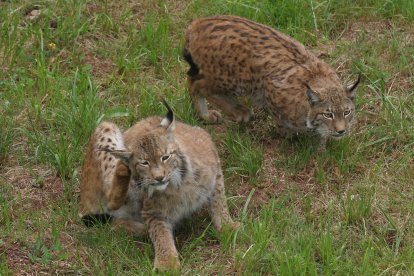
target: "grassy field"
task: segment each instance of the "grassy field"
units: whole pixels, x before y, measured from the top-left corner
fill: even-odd
[[[207,128],[217,143],[223,163],[229,205],[234,218],[244,224],[237,232],[220,234],[215,232],[206,213],[202,212],[183,222],[176,232],[176,240],[181,257],[183,275],[275,275],[413,275],[414,268],[414,0],[293,0],[289,1],[217,0],[164,0],[0,1],[0,275],[36,274],[147,275],[152,273],[153,249],[148,237],[133,237],[120,230],[111,230],[110,226],[87,228],[77,218],[79,190],[78,174],[87,140],[98,123],[103,120],[114,121],[125,129],[145,116],[165,113],[158,96],[165,96],[181,121]],[[285,140],[278,137],[267,113],[258,110],[255,122],[241,127],[228,121],[218,126],[205,126],[195,116],[186,89],[186,65],[181,56],[184,30],[190,21],[201,16],[216,14],[241,15],[277,28],[298,39],[337,70],[344,82],[352,80],[361,72],[364,80],[357,93],[358,122],[349,138],[328,144],[327,153],[317,154],[315,143],[309,139]]]

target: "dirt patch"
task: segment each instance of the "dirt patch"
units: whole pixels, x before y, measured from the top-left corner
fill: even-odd
[[[26,237],[24,241],[20,240],[12,241],[8,239],[4,240],[0,240],[0,255],[5,256],[8,268],[18,275],[33,275],[34,271],[41,274],[48,274],[53,273],[57,274],[66,273],[70,273],[74,271],[73,264],[76,263],[77,258],[82,258],[85,262],[87,259],[86,255],[82,247],[75,243],[72,237],[62,231],[57,239],[52,237],[51,229],[48,229],[40,235],[43,238],[39,238],[39,234]]]
[[[285,169],[277,167],[275,164],[277,159],[283,158],[278,153],[278,147],[280,149],[281,139],[265,140],[263,145],[264,151],[262,167],[260,174],[261,175],[257,185],[253,186],[249,182],[242,179],[236,189],[235,193],[240,196],[247,198],[253,188],[255,189],[254,195],[250,203],[250,207],[254,209],[260,209],[260,206],[265,206],[270,199],[278,196],[292,189],[301,191],[304,194],[313,193],[320,189],[319,185],[315,185],[313,174],[314,174],[314,169],[310,169],[307,167],[298,173],[292,174],[288,173]]]
[[[31,275],[30,271],[39,271],[40,267],[32,264],[29,258],[27,250],[17,241],[12,242],[3,240],[0,244],[0,255],[5,255],[6,259],[9,269],[15,272],[18,272],[19,275]],[[25,269],[23,268],[30,268],[31,269]]]
[[[123,16],[123,24],[132,23],[140,25],[141,19],[150,11],[156,9],[157,4],[156,1],[137,1],[130,0],[126,1],[109,1],[106,6],[93,3],[87,3],[85,10],[85,15],[89,17],[99,14],[103,13],[108,15],[112,18],[119,20],[118,19]],[[130,14],[130,16],[125,16],[126,14]]]
[[[367,36],[367,39],[372,40],[379,40],[384,39],[389,31],[394,28],[392,23],[390,20],[374,21],[369,21],[362,18],[358,22],[353,22],[345,32],[338,38],[350,41],[356,41],[360,33],[364,32]]]
[[[197,271],[204,267],[209,273],[205,275],[238,275],[241,273],[236,273],[235,262],[229,253],[222,249],[222,247],[218,241],[210,241],[202,245],[196,247],[191,250],[191,258],[196,258],[196,262],[191,262],[189,269],[193,268]],[[183,274],[192,274],[190,270]],[[203,263],[203,266],[200,266],[200,263]]]
[[[39,166],[31,169],[24,168],[19,166],[5,168],[3,175],[6,183],[10,183],[11,192],[14,198],[21,198],[23,203],[21,207],[25,210],[33,208],[38,209],[42,208],[62,197],[64,190],[64,185],[61,179],[55,176],[55,175],[52,171]]]
[[[108,59],[106,59],[98,57],[90,51],[89,52],[86,48],[82,50],[85,53],[82,62],[90,66],[92,75],[99,77],[105,76],[111,72],[113,68],[113,66],[112,62]]]
[[[99,57],[95,55],[87,45],[84,46],[82,46],[78,49],[76,54],[73,54],[67,50],[63,49],[53,57],[51,59],[50,64],[54,65],[54,66],[58,65],[60,69],[67,70],[79,66],[90,65],[92,75],[99,78],[105,76],[113,71],[114,65],[110,59]],[[90,44],[90,41],[85,40],[84,44]]]

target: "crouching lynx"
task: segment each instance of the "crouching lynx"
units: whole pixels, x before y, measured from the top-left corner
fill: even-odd
[[[236,16],[216,16],[195,20],[189,26],[185,34],[184,58],[190,64],[189,75],[189,92],[196,110],[201,118],[212,123],[221,122],[221,114],[215,110],[208,110],[206,100],[220,108],[224,113],[237,122],[248,122],[252,114],[251,110],[236,100],[237,96],[249,96],[255,105],[264,107],[272,113],[281,134],[289,136],[293,134],[315,132],[321,136],[321,150],[325,147],[327,138],[338,139],[348,134],[354,118],[355,111],[354,98],[359,79],[352,85],[348,87],[343,86],[338,76],[330,66],[307,51],[302,44],[288,36],[270,27]]]
[[[224,225],[234,228],[239,224],[232,221],[227,208],[222,171],[217,150],[208,133],[200,128],[191,126],[175,121],[172,111],[165,102],[169,111],[166,117],[150,117],[140,121],[122,134],[115,124],[105,122],[100,124],[93,135],[87,150],[81,183],[80,215],[87,224],[91,218],[110,216],[114,224],[122,227],[136,234],[149,234],[155,250],[154,267],[161,270],[179,267],[180,263],[173,236],[173,228],[180,219],[189,215],[204,205],[207,205],[215,228],[221,230]]]

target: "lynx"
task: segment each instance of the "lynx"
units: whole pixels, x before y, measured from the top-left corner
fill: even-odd
[[[199,127],[194,127],[175,121],[172,111],[165,102],[168,109],[167,117],[150,117],[142,120],[123,133],[114,124],[105,122],[99,125],[92,137],[86,153],[81,186],[80,217],[88,224],[93,217],[110,218],[115,226],[120,226],[135,234],[149,234],[155,250],[154,267],[159,270],[176,269],[180,266],[178,253],[174,243],[173,228],[181,219],[190,215],[204,205],[208,207],[215,228],[220,231],[225,224],[234,229],[239,225],[230,218],[227,206],[222,172],[218,152],[208,133]]]
[[[248,96],[257,107],[265,107],[274,116],[275,124],[282,135],[290,136],[299,133],[317,133],[320,137],[321,149],[324,149],[328,138],[339,139],[348,134],[355,117],[355,93],[361,77],[353,84],[348,87],[343,86],[336,72],[327,64],[308,51],[302,44],[290,37],[272,28],[240,17],[230,16],[216,16],[195,20],[189,26],[185,34],[184,58],[190,65],[188,72],[189,92],[198,115],[207,122],[218,123],[223,119],[218,111],[208,109],[207,101],[221,109],[227,116],[238,122],[248,122],[253,114],[249,108],[237,101],[236,96]]]

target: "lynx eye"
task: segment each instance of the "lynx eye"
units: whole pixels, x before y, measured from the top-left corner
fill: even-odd
[[[348,109],[344,111],[344,116],[348,116],[351,112],[351,111],[352,110]]]
[[[323,116],[328,119],[333,119],[334,118],[334,114],[331,112],[325,112],[324,111]]]
[[[145,161],[140,161],[139,164],[141,166],[148,167],[150,165],[149,161],[143,160]]]
[[[171,154],[167,155],[165,155],[161,157],[162,162],[163,161],[167,161],[171,156]]]

